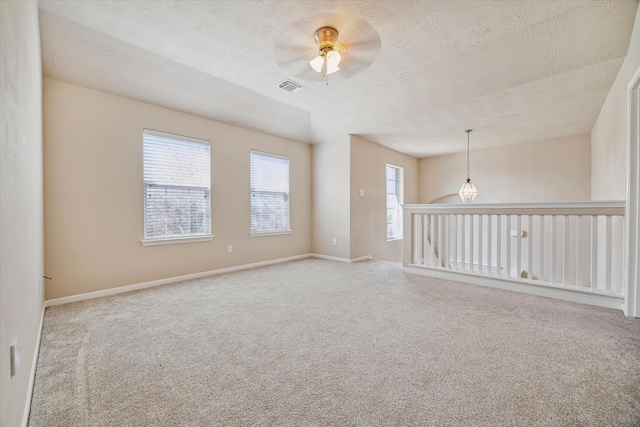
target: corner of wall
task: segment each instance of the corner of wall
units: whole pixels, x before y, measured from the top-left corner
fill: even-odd
[[[327,134],[317,129],[316,117],[311,120],[316,124],[312,152],[312,253],[349,259],[350,255],[350,140],[348,133],[339,133]]]
[[[627,143],[629,126],[627,108],[628,86],[632,81],[634,75],[640,67],[640,7],[638,7],[626,57],[614,81],[591,131],[591,152],[592,156],[591,169],[591,200],[626,200],[627,170]]]
[[[27,425],[44,302],[42,283],[44,263],[43,200],[43,173],[42,158],[43,150],[42,119],[42,71],[37,1],[2,2],[0,9],[0,40],[2,53],[0,91],[2,139],[0,161],[0,203],[3,207],[0,223],[0,256],[2,267],[0,271],[0,351],[0,425],[14,426]],[[9,348],[15,345],[21,359],[13,376],[10,372]]]

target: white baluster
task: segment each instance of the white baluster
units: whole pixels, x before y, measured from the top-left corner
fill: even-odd
[[[552,215],[551,218],[552,223],[551,238],[552,242],[551,253],[551,283],[554,284],[556,283],[557,258],[557,221],[558,219],[556,215]]]
[[[483,223],[484,215],[478,215],[478,272],[483,275]]]
[[[612,219],[611,215],[606,215],[606,243],[605,247],[606,259],[605,271],[606,283],[606,292],[609,293],[611,292],[611,278],[612,274],[611,270],[612,260],[611,256],[613,248],[611,243],[612,241]]]
[[[544,281],[544,267],[545,245],[545,216],[540,214],[539,219],[539,281],[542,282]]]
[[[582,217],[580,214],[577,218],[576,244],[576,287],[581,287],[580,276],[581,271],[580,270],[581,265],[580,261],[581,245],[582,223]]]
[[[591,274],[590,278],[591,282],[590,287],[591,290],[597,290],[598,276],[597,278],[598,260],[598,252],[597,248],[598,236],[598,216],[592,214],[591,219]]]
[[[569,215],[564,215],[563,236],[563,268],[562,285],[566,286],[568,281],[569,263],[569,250],[570,252],[569,243],[570,239],[569,238],[570,234],[569,229]]]
[[[473,229],[473,219],[474,215],[469,215],[469,271],[473,272],[473,258],[474,254],[473,247],[474,236]]]
[[[502,230],[503,216],[501,215],[496,215],[496,262],[497,270],[496,272],[498,276],[502,276],[502,253],[501,249],[502,241],[501,234]]]
[[[512,220],[511,215],[506,215],[506,226],[507,224],[506,231],[506,270],[507,276],[511,277],[511,226]]]
[[[528,274],[528,280],[532,280],[533,272],[533,264],[532,260],[533,248],[533,234],[532,236],[533,228],[533,219],[532,215],[528,215],[528,234],[527,238],[528,248],[528,260],[527,264]]]
[[[453,249],[452,247],[453,261],[453,269],[458,271],[458,219],[459,215],[455,214],[453,216],[453,220],[452,232],[453,234],[452,239]]]
[[[442,215],[437,215],[437,225],[438,223],[437,232],[437,256],[438,268],[442,268],[443,265],[442,260],[442,250],[443,252],[442,243]]]
[[[413,241],[412,239],[413,246],[412,250],[413,254],[411,261],[412,264],[418,264],[419,250],[419,245],[421,241],[421,237],[419,223],[420,214],[411,214],[411,221],[412,231]]]
[[[521,242],[522,236],[522,224],[521,222],[522,216],[517,214],[516,219],[516,229],[517,235],[516,242],[517,246],[516,251],[516,278],[521,278],[522,264],[522,246]]]
[[[487,251],[487,256],[488,274],[493,276],[492,267],[492,261],[493,263],[492,256],[493,249],[492,238],[492,229],[493,215],[488,215],[487,228],[487,241],[488,239],[487,246],[488,250]]]

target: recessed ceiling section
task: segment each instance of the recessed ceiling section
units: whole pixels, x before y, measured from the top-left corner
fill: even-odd
[[[47,77],[173,109],[262,132],[304,142],[311,142],[309,113],[294,107],[188,67],[184,65],[128,44],[41,10],[40,17],[43,69],[43,75]]]
[[[430,155],[439,155],[462,151],[466,144],[459,134],[451,131],[457,121],[467,123],[474,129],[474,146],[488,148],[590,133],[623,60],[619,58],[592,66],[488,94],[456,103],[429,109],[429,120],[421,120],[423,112],[419,109],[401,114],[395,108],[389,108],[389,120],[377,123],[372,120],[363,123],[363,127],[352,132],[377,143],[417,157],[424,157],[420,148],[424,145],[425,134],[429,136]],[[398,142],[394,136],[399,132],[410,127],[414,129],[416,133],[405,133],[405,140]],[[547,98],[540,96],[540,91],[554,91],[554,105],[550,106]],[[523,116],[537,121],[542,125],[532,126],[529,120],[522,120]],[[357,112],[364,117],[368,117],[368,111]],[[496,133],[502,138],[495,138]]]

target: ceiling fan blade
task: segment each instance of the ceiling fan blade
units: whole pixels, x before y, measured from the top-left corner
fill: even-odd
[[[289,69],[292,66],[298,66],[301,64],[306,63],[304,62],[306,61],[301,61],[298,57],[293,59],[283,61],[279,61],[278,64],[280,67]],[[309,62],[306,62],[307,66]]]
[[[307,44],[291,44],[279,43],[274,45],[273,52],[274,55],[282,56],[293,55],[300,57],[300,55],[307,55],[310,50],[314,50],[312,45],[311,47]]]
[[[373,63],[378,55],[368,53],[355,51],[351,54],[345,54],[344,58],[345,64],[354,62],[363,63]]]
[[[373,51],[377,52],[381,46],[380,40],[370,39],[369,40],[353,41],[346,42],[344,45],[345,49],[357,51]]]
[[[335,28],[339,32],[338,41],[345,47],[345,55],[339,66],[341,70],[330,75],[329,80],[340,81],[368,68],[378,56],[381,46],[381,41],[378,33],[372,25],[362,19],[326,13],[308,17],[290,24],[283,31],[281,40],[276,41],[273,48],[273,57],[278,66],[294,77],[305,83],[323,82],[322,75],[315,72],[308,63],[318,54],[318,48],[314,39],[314,35],[318,28],[326,26]]]

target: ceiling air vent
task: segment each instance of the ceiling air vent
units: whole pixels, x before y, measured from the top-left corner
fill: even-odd
[[[285,80],[285,81],[279,84],[279,87],[284,90],[292,93],[302,88],[303,88],[303,86],[297,83],[290,80]]]

